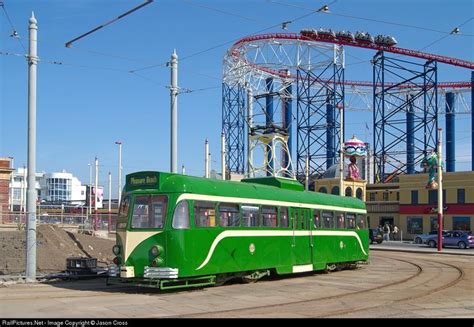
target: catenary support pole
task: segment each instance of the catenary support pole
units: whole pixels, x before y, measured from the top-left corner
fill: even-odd
[[[205,156],[204,154],[205,162],[205,178],[209,178],[210,177],[209,168],[209,143],[207,138],[206,137],[205,144]]]
[[[438,157],[438,164],[437,162],[438,169],[437,174],[438,172],[438,215],[437,213],[438,219],[438,251],[441,252],[442,250],[442,246],[443,238],[442,240],[443,220],[443,186],[442,181],[443,183],[442,172],[442,130],[440,127],[438,130],[438,147],[437,151]]]
[[[178,113],[178,108],[177,104],[178,98],[178,57],[175,49],[171,57],[171,85],[170,89],[171,105],[171,118],[170,153],[170,171],[173,173],[177,173],[177,157],[178,147],[177,143]]]
[[[27,59],[28,61],[28,156],[27,161],[28,167],[27,202],[27,218],[26,266],[26,278],[27,282],[32,282],[36,280],[36,205],[37,195],[35,187],[36,161],[36,115],[37,65],[38,58],[37,55],[37,19],[36,21],[33,11],[29,21],[29,51]]]
[[[120,141],[116,141],[115,144],[117,144],[119,146],[118,155],[118,203],[119,205],[121,200],[122,186],[122,142]]]
[[[222,180],[226,180],[226,162],[225,158],[226,154],[225,147],[225,136],[224,131],[222,131],[221,136],[221,166],[222,176]]]

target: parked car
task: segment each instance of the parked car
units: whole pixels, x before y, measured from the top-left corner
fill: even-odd
[[[436,238],[438,234],[438,231],[431,231],[431,232],[423,234],[419,234],[415,235],[414,239],[414,243],[419,244],[428,244],[427,240],[428,241],[434,237]],[[443,236],[446,232],[448,231],[443,231]]]
[[[379,244],[383,242],[383,235],[381,231],[377,228],[373,228],[369,229],[369,236],[370,244],[373,244],[375,241],[378,245]]]
[[[443,246],[453,246],[457,247],[461,249],[470,248],[474,248],[474,238],[471,231],[453,230],[455,231],[451,231],[443,232],[443,236],[442,241]],[[424,242],[431,247],[437,247],[437,235],[433,235]]]

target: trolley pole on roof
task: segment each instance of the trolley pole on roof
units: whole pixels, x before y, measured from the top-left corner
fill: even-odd
[[[122,187],[122,142],[120,141],[116,141],[115,144],[117,144],[119,147],[118,158],[118,203],[120,206]]]
[[[171,85],[170,89],[171,113],[171,133],[170,137],[171,141],[170,147],[170,171],[173,173],[177,173],[177,134],[178,114],[177,110],[178,84],[178,71],[177,73],[178,65],[178,57],[175,49],[172,54],[170,63],[171,71]]]
[[[443,215],[443,201],[442,168],[442,130],[440,127],[438,130],[438,147],[437,151],[438,157],[437,169],[438,177],[438,211],[437,215],[438,217],[438,251],[441,252],[442,250],[442,245]]]
[[[26,265],[26,278],[27,282],[34,282],[36,279],[36,202],[37,196],[35,186],[36,158],[36,101],[37,79],[37,63],[38,59],[37,54],[37,21],[32,12],[29,22],[29,51],[27,59],[28,61],[28,156],[27,160],[28,168],[27,177],[28,181],[27,188],[27,220]]]

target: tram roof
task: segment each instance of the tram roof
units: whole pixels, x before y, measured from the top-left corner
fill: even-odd
[[[342,197],[334,195],[316,192],[305,191],[301,184],[291,179],[274,177],[267,177],[242,180],[241,182],[233,181],[228,181],[176,174],[152,171],[144,171],[130,174],[127,175],[125,189],[127,192],[132,191],[157,191],[164,193],[188,193],[227,197],[247,198],[301,203],[316,204],[349,208],[365,209],[365,203],[358,199],[350,197]]]

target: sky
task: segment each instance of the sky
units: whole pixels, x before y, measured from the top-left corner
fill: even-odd
[[[474,52],[474,2],[469,0],[444,1],[434,0],[419,1],[407,0],[350,0],[320,1],[260,0],[196,1],[186,0],[164,1],[158,0],[74,43],[71,49],[64,47],[66,42],[116,17],[145,1],[139,0],[3,0],[6,13],[0,9],[0,75],[0,157],[14,157],[15,167],[27,165],[27,64],[25,58],[11,54],[24,54],[28,44],[28,20],[33,10],[38,22],[38,54],[41,60],[38,66],[37,141],[37,171],[55,172],[65,170],[74,174],[84,183],[89,182],[89,165],[97,155],[100,165],[99,184],[106,185],[108,171],[112,172],[113,196],[116,196],[118,151],[115,141],[123,141],[123,174],[144,170],[169,171],[170,110],[169,87],[170,71],[166,64],[175,48],[179,59],[179,87],[195,91],[179,95],[178,167],[185,165],[187,174],[200,176],[204,174],[204,139],[209,138],[213,169],[219,170],[222,94],[221,86],[224,54],[236,40],[272,26],[267,32],[284,32],[278,24],[315,12],[289,24],[287,32],[298,32],[304,28],[330,28],[334,30],[367,31],[373,35],[386,34],[395,36],[400,47],[415,49],[427,47],[424,51],[472,61]],[[364,49],[346,48],[346,80],[373,80],[370,60],[375,53]],[[461,114],[456,117],[456,170],[470,170],[470,115]],[[372,113],[346,112],[346,137],[359,132],[367,122],[372,127]],[[465,69],[439,64],[438,81],[469,81],[472,73]],[[317,8],[330,3],[330,13],[316,13]],[[12,28],[7,15],[20,38],[11,38]],[[461,31],[458,35],[448,35],[458,25]],[[470,105],[470,93],[465,93],[462,98]],[[150,66],[154,67],[137,71],[134,75],[130,71]],[[444,127],[444,115],[439,124]]]

